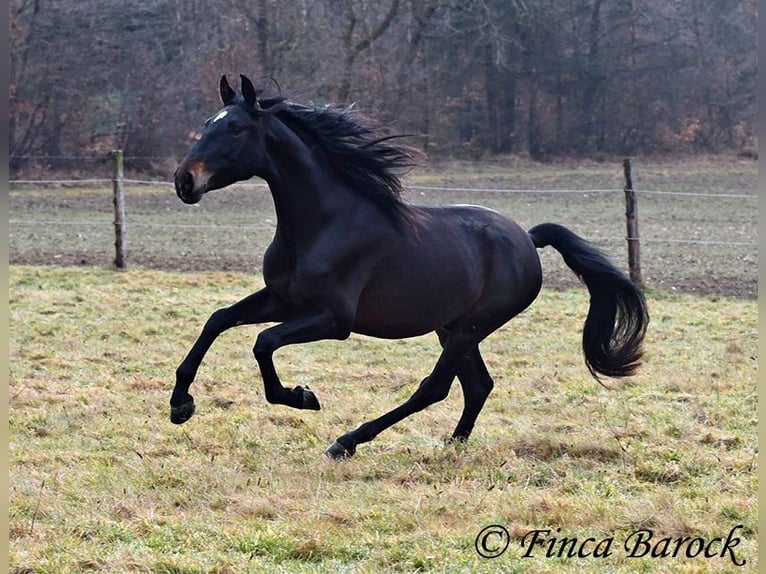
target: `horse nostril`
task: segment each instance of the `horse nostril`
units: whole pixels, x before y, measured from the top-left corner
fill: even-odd
[[[176,175],[175,180],[175,185],[177,193],[181,198],[190,195],[194,188],[194,179],[191,173],[187,171]]]

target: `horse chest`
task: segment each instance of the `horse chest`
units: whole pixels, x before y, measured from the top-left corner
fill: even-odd
[[[322,261],[313,254],[307,253],[299,254],[290,249],[274,249],[270,248],[264,258],[264,267],[263,271],[265,283],[274,296],[298,310],[303,309],[314,309],[327,306],[330,298],[327,294],[337,289],[340,282],[337,266]]]

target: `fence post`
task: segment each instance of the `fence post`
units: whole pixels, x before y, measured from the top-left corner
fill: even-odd
[[[625,182],[626,220],[627,234],[629,275],[632,282],[641,287],[643,283],[642,278],[640,258],[640,238],[638,224],[638,217],[636,195],[633,188],[631,168],[631,162],[629,158],[626,158],[623,163]]]
[[[115,236],[115,246],[116,254],[114,262],[116,267],[121,269],[126,267],[125,215],[124,194],[123,157],[122,150],[112,150],[113,166],[113,193]]]

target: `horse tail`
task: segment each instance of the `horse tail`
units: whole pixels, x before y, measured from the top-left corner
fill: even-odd
[[[583,330],[582,344],[586,365],[595,379],[600,381],[599,374],[612,377],[623,377],[633,375],[640,365],[643,352],[642,345],[649,320],[648,310],[641,290],[628,279],[599,249],[561,225],[546,223],[531,228],[528,233],[537,249],[550,245],[560,252],[565,262],[587,287],[590,293],[590,306]]]

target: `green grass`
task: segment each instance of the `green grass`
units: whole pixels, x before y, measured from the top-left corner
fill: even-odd
[[[175,368],[210,313],[259,287],[259,277],[219,272],[188,274],[137,270],[11,266],[10,271],[10,565],[13,573],[136,572],[184,573],[305,572],[699,572],[757,572],[756,301],[648,292],[652,316],[644,370],[629,382],[608,381],[609,391],[589,378],[579,351],[579,334],[588,305],[585,290],[544,291],[531,308],[486,341],[481,349],[497,383],[468,444],[445,445],[463,403],[457,384],[447,400],[402,422],[360,449],[353,459],[339,463],[326,460],[322,452],[339,434],[403,401],[432,366],[439,349],[435,337],[390,342],[355,336],[344,342],[323,342],[281,349],[275,360],[286,385],[308,384],[316,391],[324,410],[314,413],[266,405],[251,350],[258,328],[239,328],[224,334],[208,354],[193,388],[199,413],[182,427],[168,423],[168,403]],[[724,537],[739,524],[737,558],[748,562],[740,569],[724,558],[627,558],[621,544],[631,532],[647,527],[658,536]],[[520,542],[531,529],[559,529],[558,537],[615,537],[612,555],[604,559],[546,557],[543,549],[526,559]],[[478,557],[473,542],[483,526],[502,523],[512,535],[508,553],[492,561]]]

